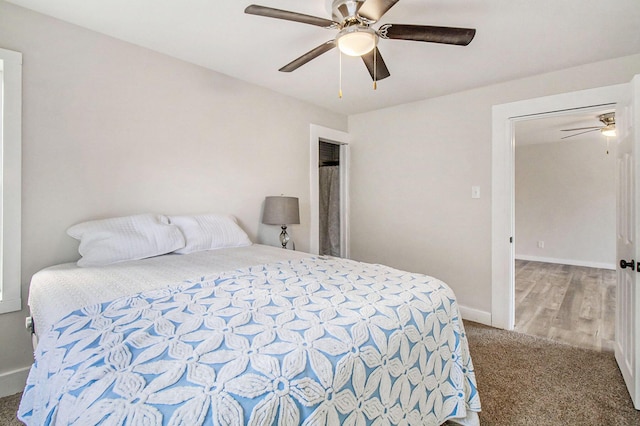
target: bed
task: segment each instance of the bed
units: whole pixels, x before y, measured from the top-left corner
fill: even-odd
[[[33,276],[28,300],[38,340],[33,363],[20,406],[19,418],[27,424],[236,425],[441,424],[449,420],[462,424],[477,424],[480,407],[473,366],[455,296],[447,285],[436,279],[383,266],[253,244],[179,254],[173,253],[105,265],[80,267],[74,262],[44,269]]]

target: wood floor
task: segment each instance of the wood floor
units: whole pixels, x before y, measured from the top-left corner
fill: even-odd
[[[615,296],[616,290],[615,271],[611,270],[516,260],[515,267],[515,287],[516,323],[515,330],[527,334],[550,338],[568,343],[572,345],[603,351],[613,351],[613,344],[615,328]]]

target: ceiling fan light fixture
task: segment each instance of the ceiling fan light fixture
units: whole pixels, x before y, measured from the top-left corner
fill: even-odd
[[[351,26],[343,29],[338,35],[336,39],[339,50],[343,53],[350,56],[362,56],[370,52],[376,47],[377,41],[377,35],[373,29],[367,27]]]
[[[601,134],[606,137],[615,137],[616,135],[616,131],[615,124],[609,124],[601,129]]]

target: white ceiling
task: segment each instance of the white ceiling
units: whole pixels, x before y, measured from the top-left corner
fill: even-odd
[[[640,53],[640,0],[401,0],[374,27],[385,23],[414,24],[477,28],[476,38],[466,47],[396,40],[380,40],[379,47],[392,76],[380,82],[374,92],[369,74],[359,58],[344,57],[342,78],[343,98],[339,100],[339,60],[336,48],[291,73],[280,73],[278,69],[304,53],[334,37],[336,31],[303,24],[244,14],[245,7],[252,3],[323,17],[330,19],[329,0],[79,0],[6,0],[12,3],[205,67],[344,114],[363,112],[588,63]]]

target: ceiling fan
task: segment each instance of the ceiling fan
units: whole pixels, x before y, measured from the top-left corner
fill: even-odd
[[[333,0],[331,4],[332,8],[332,20],[258,5],[249,5],[244,13],[298,22],[338,30],[337,36],[304,54],[278,70],[280,72],[290,72],[336,47],[349,56],[361,56],[374,82],[389,77],[390,73],[377,47],[378,38],[386,39],[407,40],[438,43],[467,46],[475,36],[475,29],[401,24],[384,24],[376,29],[371,26],[379,21],[384,14],[400,0]]]
[[[611,112],[602,114],[597,117],[599,121],[603,122],[603,126],[594,126],[577,128],[567,129],[563,129],[560,131],[582,131],[577,133],[567,136],[560,138],[564,139],[599,130],[604,136],[608,137],[612,137],[616,136],[615,117],[615,112]]]

